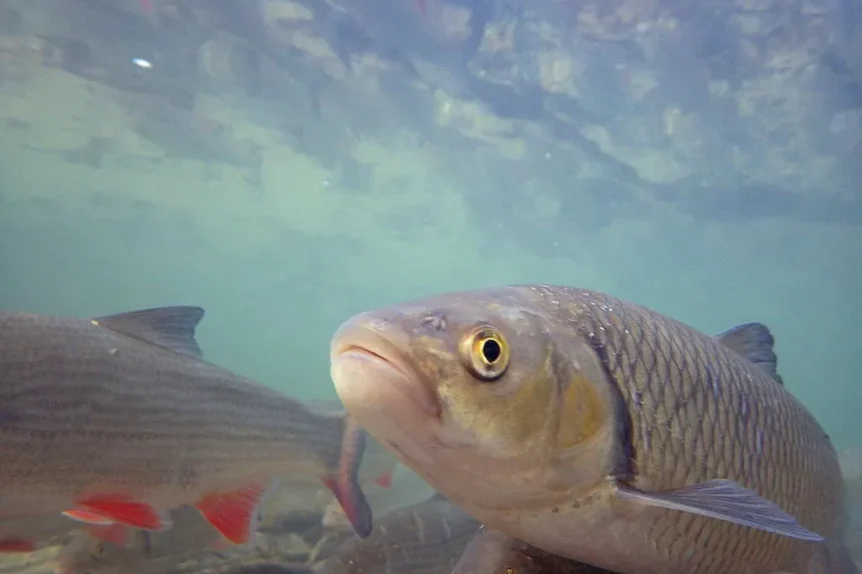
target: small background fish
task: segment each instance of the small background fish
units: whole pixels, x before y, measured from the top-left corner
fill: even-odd
[[[479,527],[479,523],[446,499],[436,496],[430,499],[392,512],[379,520],[371,536],[363,540],[353,537],[342,543],[320,569],[320,574],[387,574],[398,572],[417,574],[448,574]]]

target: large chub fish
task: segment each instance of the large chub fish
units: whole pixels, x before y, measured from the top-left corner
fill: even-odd
[[[451,294],[357,315],[340,327],[332,342],[332,376],[346,409],[377,439],[439,491],[493,530],[551,553],[626,574],[816,574],[840,571],[843,485],[835,451],[824,430],[800,402],[786,390],[776,372],[772,337],[767,328],[754,322],[711,337],[653,311],[594,291],[534,284]]]

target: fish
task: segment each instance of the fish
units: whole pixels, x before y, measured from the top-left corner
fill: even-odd
[[[435,496],[422,502],[396,510],[378,519],[371,535],[365,539],[351,537],[340,544],[319,570],[317,574],[387,574],[401,572],[415,574],[449,574],[467,545],[479,529],[480,523],[443,497]]]
[[[254,531],[258,505],[276,486],[279,476],[306,476],[321,480],[333,491],[360,537],[371,533],[371,512],[356,479],[366,433],[348,416],[327,416],[315,413],[282,393],[204,361],[194,333],[205,311],[198,307],[164,307],[89,319],[67,318],[15,312],[0,312],[0,520],[59,513],[89,524],[110,522],[147,530],[170,529],[169,509],[192,504],[230,543],[243,544]]]
[[[395,472],[399,463],[397,458],[392,453],[371,437],[366,437],[364,449],[358,475],[359,484],[363,485],[372,482],[383,488],[388,489],[392,487]],[[321,413],[343,416],[347,414],[339,400],[317,400],[305,402],[306,406],[315,411]]]
[[[842,541],[843,484],[835,450],[824,428],[778,378],[773,336],[764,324],[750,322],[713,337],[655,311],[596,291],[552,285],[518,285],[443,295],[358,314],[340,326],[331,341],[331,375],[337,392],[348,412],[372,435],[437,490],[484,524],[483,535],[527,543],[546,552],[624,574],[835,574],[846,551]]]
[[[184,558],[204,550],[224,550],[230,543],[192,506],[180,506],[169,513],[174,525],[171,530],[163,531],[132,530],[128,540],[107,541],[94,537],[85,531],[75,532],[70,539],[60,550],[55,560],[55,574],[140,574],[158,569],[159,565],[172,565]]]

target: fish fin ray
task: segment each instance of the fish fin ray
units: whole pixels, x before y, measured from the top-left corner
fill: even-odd
[[[259,513],[259,508],[264,500],[277,488],[277,480],[269,484],[262,482],[255,483],[230,492],[210,494],[205,496],[194,505],[210,523],[215,528],[229,541],[234,544],[243,544],[247,542],[255,531],[260,520]]]
[[[79,508],[77,509],[73,509],[62,512],[63,515],[73,520],[96,526],[106,526],[114,523],[113,519],[108,518],[102,514]]]
[[[141,310],[94,318],[94,323],[120,333],[175,352],[202,359],[203,354],[195,338],[195,331],[205,312],[203,308],[191,306],[175,306]]]
[[[172,526],[172,522],[167,513],[161,512],[147,503],[140,502],[121,496],[101,496],[97,495],[78,501],[73,509],[68,510],[63,513],[68,517],[87,523],[99,525],[106,525],[111,522],[115,522],[125,525],[146,530],[167,530]]]
[[[624,498],[650,506],[695,514],[757,529],[779,535],[802,540],[819,542],[825,540],[821,536],[802,527],[795,518],[783,511],[775,504],[731,480],[717,479],[668,491],[650,493],[619,485],[618,494]]]
[[[777,373],[777,356],[774,350],[774,338],[768,327],[760,323],[753,322],[735,326],[714,336],[718,341],[744,357],[767,373],[780,384],[784,385],[782,377]]]

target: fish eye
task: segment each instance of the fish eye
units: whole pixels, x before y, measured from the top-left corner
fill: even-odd
[[[486,381],[494,381],[503,375],[509,365],[509,348],[503,336],[490,326],[480,326],[472,331],[463,341],[461,351],[466,367],[477,377]]]

